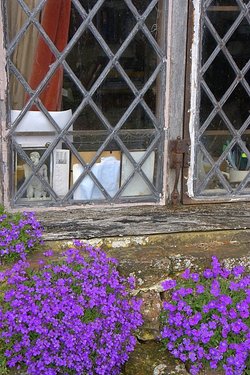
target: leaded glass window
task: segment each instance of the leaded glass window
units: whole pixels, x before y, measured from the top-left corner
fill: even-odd
[[[164,126],[164,114],[166,70],[166,40],[167,0],[4,0],[3,4],[7,33],[6,37],[9,84],[9,117],[7,135],[10,153],[11,199],[13,205],[35,206],[42,205],[63,205],[88,203],[159,202],[162,196],[163,184]]]
[[[200,99],[197,105],[199,109],[199,117],[195,131],[196,152],[194,189],[196,197],[223,197],[250,197],[250,0],[206,0],[202,3],[201,18],[201,51],[200,58],[201,64],[198,78]]]

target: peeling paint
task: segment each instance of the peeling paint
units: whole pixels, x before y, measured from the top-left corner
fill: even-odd
[[[195,152],[195,127],[197,119],[197,114],[198,108],[197,104],[198,92],[198,76],[199,54],[199,44],[200,26],[201,4],[201,0],[193,0],[194,14],[194,18],[193,41],[191,51],[191,59],[192,63],[191,70],[191,93],[190,116],[189,128],[191,144],[190,153],[190,167],[188,173],[187,187],[189,196],[194,198],[194,186],[193,188],[194,180],[194,174]]]
[[[8,205],[8,202],[5,202],[4,199],[8,194],[8,180],[6,170],[7,170],[6,166],[7,156],[7,144],[5,140],[6,132],[6,122],[5,118],[6,106],[5,102],[6,96],[7,85],[6,66],[6,52],[4,47],[3,30],[3,21],[2,14],[0,11],[0,52],[1,50],[0,59],[0,142],[0,150],[1,154],[0,159],[0,169],[1,167],[0,174],[1,180],[0,187],[1,191],[0,196],[0,201],[7,209]]]
[[[6,96],[7,81],[6,72],[6,52],[4,47],[3,32],[3,23],[2,12],[0,15],[0,52],[1,50],[0,59],[0,100],[5,100]]]

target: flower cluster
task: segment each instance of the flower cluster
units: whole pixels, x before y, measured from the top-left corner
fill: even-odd
[[[0,263],[14,261],[20,259],[24,260],[29,252],[34,249],[35,246],[42,243],[41,236],[42,238],[42,229],[41,224],[37,221],[35,216],[33,212],[28,212],[12,214],[4,212],[3,210],[0,210]]]
[[[53,262],[50,257],[50,252],[46,252],[46,258],[40,262],[40,267],[36,271],[32,270],[27,262],[20,261],[10,270],[2,273],[2,282],[7,282],[7,286],[2,294],[2,303],[0,300],[0,343],[2,340],[2,355],[9,368],[13,367],[26,371],[31,375],[55,375],[59,374],[70,375],[115,375],[120,373],[121,367],[128,359],[128,355],[134,348],[136,340],[133,334],[135,329],[142,324],[142,317],[140,311],[140,301],[128,294],[133,287],[133,280],[123,278],[116,269],[117,260],[107,257],[103,251],[84,244],[79,241],[75,241],[74,246],[66,251],[61,261]]]
[[[245,372],[250,361],[250,277],[242,266],[235,267],[231,270],[223,267],[216,257],[212,257],[212,268],[205,269],[203,273],[192,273],[188,268],[182,275],[181,280],[166,280],[163,284],[164,290],[169,290],[171,302],[164,301],[162,319],[163,326],[161,336],[165,347],[177,358],[190,365],[190,374],[197,374],[205,366],[209,365],[211,369],[223,368],[226,375],[240,375]]]

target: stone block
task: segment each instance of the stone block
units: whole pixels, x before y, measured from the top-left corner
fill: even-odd
[[[167,253],[161,246],[138,246],[130,248],[110,250],[108,251],[108,255],[116,258],[119,262],[119,271],[125,276],[134,276],[136,281],[136,289],[148,289],[148,288],[160,291],[162,290],[161,283],[167,278],[171,271],[171,261],[168,257]]]
[[[138,339],[144,341],[157,339],[159,337],[160,329],[160,319],[159,319],[162,306],[162,302],[159,293],[152,290],[147,290],[149,291],[143,292],[143,291],[138,293],[137,297],[143,301],[142,305],[141,310],[143,317],[144,322],[142,326],[137,330],[137,335]]]
[[[139,342],[133,353],[131,353],[129,361],[125,365],[124,371],[124,375],[188,375],[186,370],[184,364],[177,361],[171,356],[169,355],[167,351],[162,350],[162,344],[155,342],[149,342],[141,344]]]

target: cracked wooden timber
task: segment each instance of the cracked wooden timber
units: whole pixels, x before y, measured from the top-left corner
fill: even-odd
[[[60,210],[50,210],[41,212],[37,212],[37,216],[45,228],[44,240],[68,240],[76,238],[83,238],[87,239],[94,238],[120,236],[139,236],[185,232],[195,232],[250,229],[250,202],[240,202],[238,203],[197,205],[181,206],[174,208],[167,208],[164,206],[116,207],[91,207],[71,208]]]

